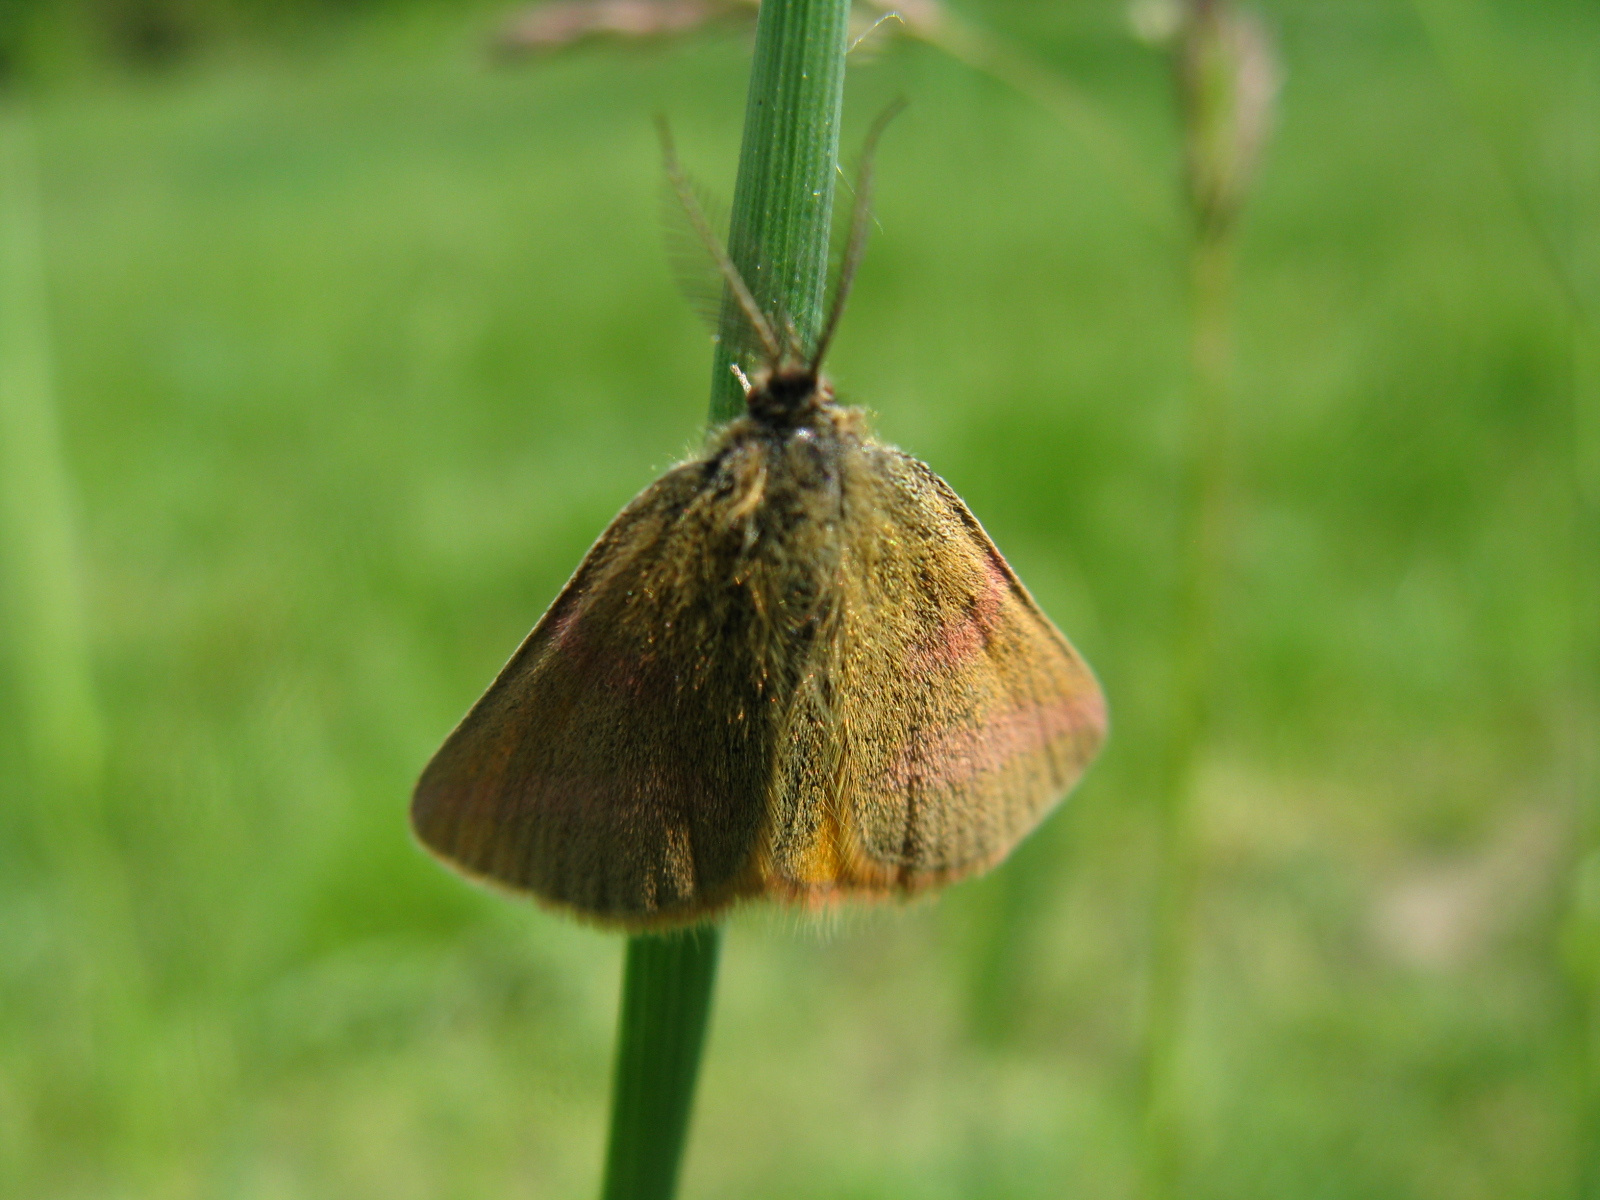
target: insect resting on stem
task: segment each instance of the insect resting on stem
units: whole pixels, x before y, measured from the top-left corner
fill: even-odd
[[[836,292],[811,343],[790,321],[762,310],[703,213],[662,128],[666,174],[747,327],[755,369],[740,373],[746,411],[714,432],[703,454],[670,470],[621,510],[507,665],[426,766],[412,799],[412,824],[422,844],[458,870],[602,924],[635,932],[707,921],[737,901],[766,896],[818,908],[840,899],[908,896],[984,870],[1001,860],[1077,782],[1105,738],[1105,701],[1089,668],[1036,604],[959,496],[924,463],[874,438],[862,411],[839,404],[821,371],[867,239],[872,155],[894,107],[869,132]]]

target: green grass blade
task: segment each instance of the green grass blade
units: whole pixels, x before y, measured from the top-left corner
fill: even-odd
[[[611,1131],[607,1154],[604,1200],[664,1200],[675,1193],[715,979],[721,936],[719,927],[707,926],[662,936],[642,935],[631,938],[627,948],[618,1032]]]
[[[78,550],[69,479],[56,419],[49,334],[45,312],[43,251],[31,129],[27,114],[12,107],[0,112],[0,547],[10,655],[27,715],[27,736],[39,784],[80,793],[93,788],[101,765],[101,730],[91,680],[78,566]]]
[[[760,11],[729,239],[731,258],[765,311],[784,314],[805,334],[819,328],[827,281],[830,231],[848,36],[849,0],[766,0]],[[675,1194],[715,977],[721,931],[707,927],[667,936],[639,935],[628,942],[603,1200],[668,1200]],[[740,317],[725,305],[713,376],[709,419],[714,425],[742,411],[743,394],[730,370]]]
[[[848,33],[849,5],[838,0],[772,0],[761,7],[728,243],[731,258],[765,312],[786,315],[804,336],[820,326],[826,283]],[[729,368],[741,339],[742,318],[731,305],[725,305],[712,383],[711,420],[718,424],[743,410],[743,394]]]

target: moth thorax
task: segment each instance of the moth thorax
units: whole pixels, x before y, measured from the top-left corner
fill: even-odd
[[[766,424],[781,427],[802,425],[818,408],[832,400],[831,386],[812,368],[780,367],[758,375],[746,397],[747,408],[751,416]]]

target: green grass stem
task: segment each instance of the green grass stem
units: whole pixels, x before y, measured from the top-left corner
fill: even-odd
[[[1197,771],[1214,720],[1217,617],[1229,539],[1227,494],[1230,476],[1231,352],[1233,245],[1229,231],[1212,227],[1199,230],[1190,254],[1190,379],[1188,455],[1180,500],[1180,573],[1176,598],[1176,635],[1173,653],[1173,707],[1159,797],[1159,859],[1153,917],[1154,932],[1145,1037],[1145,1194],[1149,1200],[1166,1200],[1181,1193],[1184,1140],[1180,1056],[1192,950],[1197,858],[1194,829]]]
[[[721,937],[720,928],[708,925],[677,934],[633,936],[627,946],[615,1068],[611,1133],[607,1152],[604,1200],[664,1200],[675,1193],[713,991]]]
[[[766,0],[759,17],[729,238],[729,254],[764,310],[788,318],[804,336],[819,329],[827,282],[830,234],[848,34],[849,0]],[[664,936],[638,935],[627,944],[603,1200],[668,1200],[675,1194],[713,991],[721,932],[714,926]],[[740,340],[737,311],[725,304],[715,359],[709,418],[714,426],[742,411],[743,394],[729,367]]]
[[[1232,540],[1234,267],[1237,219],[1253,183],[1254,167],[1270,127],[1276,88],[1276,62],[1264,32],[1221,0],[1189,0],[1172,58],[1185,153],[1185,193],[1192,231],[1186,261],[1189,309],[1186,456],[1178,501],[1178,563],[1172,655],[1171,713],[1158,796],[1158,860],[1144,1054],[1143,1183],[1147,1200],[1168,1200],[1182,1194],[1185,1150],[1181,1064],[1183,1028],[1193,953],[1198,854],[1194,825],[1199,767],[1214,726],[1218,694],[1219,620]]]
[[[764,310],[792,321],[804,340],[820,327],[828,274],[830,236],[848,39],[849,4],[839,0],[774,0],[761,6],[728,242],[729,255]],[[725,303],[713,375],[710,419],[715,425],[742,411],[743,393],[729,368],[741,340],[743,319],[734,305]]]
[[[1573,678],[1575,691],[1569,740],[1578,836],[1565,932],[1569,941],[1577,943],[1582,970],[1568,972],[1577,983],[1577,1037],[1581,1067],[1580,1194],[1583,1200],[1600,1200],[1600,551],[1600,421],[1600,328],[1580,325],[1574,359],[1574,407],[1576,480],[1574,526]]]
[[[1571,346],[1572,541],[1570,695],[1564,698],[1572,833],[1568,856],[1571,881],[1558,935],[1566,943],[1581,1149],[1577,1166],[1578,1194],[1585,1200],[1600,1200],[1600,552],[1600,364],[1600,281],[1586,266],[1581,221],[1561,219],[1519,158],[1538,117],[1491,10],[1479,0],[1413,0],[1445,77],[1482,137],[1526,231],[1569,310]],[[1594,173],[1592,151],[1572,145],[1567,200],[1580,213],[1593,204]],[[1592,52],[1584,65],[1593,70],[1600,58]]]
[[[93,788],[102,760],[100,726],[91,682],[69,475],[62,450],[55,406],[45,292],[43,243],[31,125],[25,112],[12,108],[0,113],[0,559],[4,564],[7,646],[26,718],[25,738],[38,781],[77,792]]]
[[[107,1094],[132,1095],[147,1043],[148,981],[126,867],[105,821],[103,736],[86,623],[72,479],[59,428],[47,293],[45,242],[34,128],[28,111],[15,101],[0,109],[0,652],[0,662],[21,714],[29,833],[60,891],[52,903],[69,924],[71,983],[86,995],[85,1056],[93,1077]],[[131,1102],[123,1111],[126,1135],[158,1143],[167,1130],[164,1109]]]

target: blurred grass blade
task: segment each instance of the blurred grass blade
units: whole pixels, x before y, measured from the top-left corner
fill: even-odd
[[[1201,761],[1214,728],[1219,687],[1219,621],[1232,543],[1234,263],[1237,225],[1273,120],[1278,70],[1272,45],[1257,22],[1218,0],[1189,0],[1171,52],[1185,153],[1185,196],[1192,224],[1187,266],[1189,300],[1187,445],[1179,498],[1172,705],[1158,797],[1159,849],[1144,1050],[1143,1193],[1147,1200],[1169,1200],[1183,1194],[1186,1142],[1181,1052],[1193,945],[1198,859],[1195,806]]]
[[[3,577],[8,647],[25,716],[27,744],[39,779],[76,795],[91,791],[98,780],[102,753],[100,724],[92,688],[70,488],[55,411],[35,155],[27,112],[10,106],[0,112],[0,573]]]
[[[1169,188],[1136,148],[1129,134],[1066,76],[1005,39],[959,16],[939,0],[871,0],[871,7],[898,15],[909,34],[968,66],[995,79],[1028,98],[1062,122],[1106,169],[1126,199],[1154,234],[1165,240],[1177,237],[1177,210],[1171,201]]]
[[[1526,230],[1571,315],[1571,400],[1572,540],[1570,690],[1566,736],[1571,805],[1570,877],[1563,929],[1571,1002],[1580,1141],[1579,1194],[1586,1200],[1600,1200],[1600,622],[1600,272],[1585,269],[1585,246],[1600,190],[1593,163],[1594,125],[1588,129],[1587,147],[1569,146],[1565,184],[1572,213],[1566,221],[1540,190],[1521,156],[1544,121],[1530,110],[1534,95],[1517,73],[1512,52],[1487,7],[1478,0],[1412,0],[1446,78],[1483,139]],[[1590,50],[1587,67],[1600,70],[1600,53]]]
[[[29,115],[18,106],[0,107],[0,610],[4,615],[4,662],[14,677],[27,746],[31,831],[58,893],[52,899],[67,928],[54,982],[69,994],[76,984],[88,994],[82,1067],[106,1097],[116,1097],[116,1122],[149,1145],[163,1144],[169,1130],[164,1107],[149,1104],[143,1075],[149,1042],[147,977],[126,872],[103,820],[103,730],[92,680],[70,480],[56,415],[36,153]]]
[[[1593,328],[1596,304],[1600,304],[1600,278],[1589,277],[1579,266],[1576,250],[1577,229],[1571,238],[1564,238],[1537,197],[1526,172],[1518,166],[1518,148],[1528,145],[1527,110],[1531,100],[1506,51],[1506,39],[1494,28],[1490,13],[1479,0],[1413,0],[1414,7],[1426,30],[1444,74],[1484,140],[1526,227],[1552,276],[1575,312]]]

